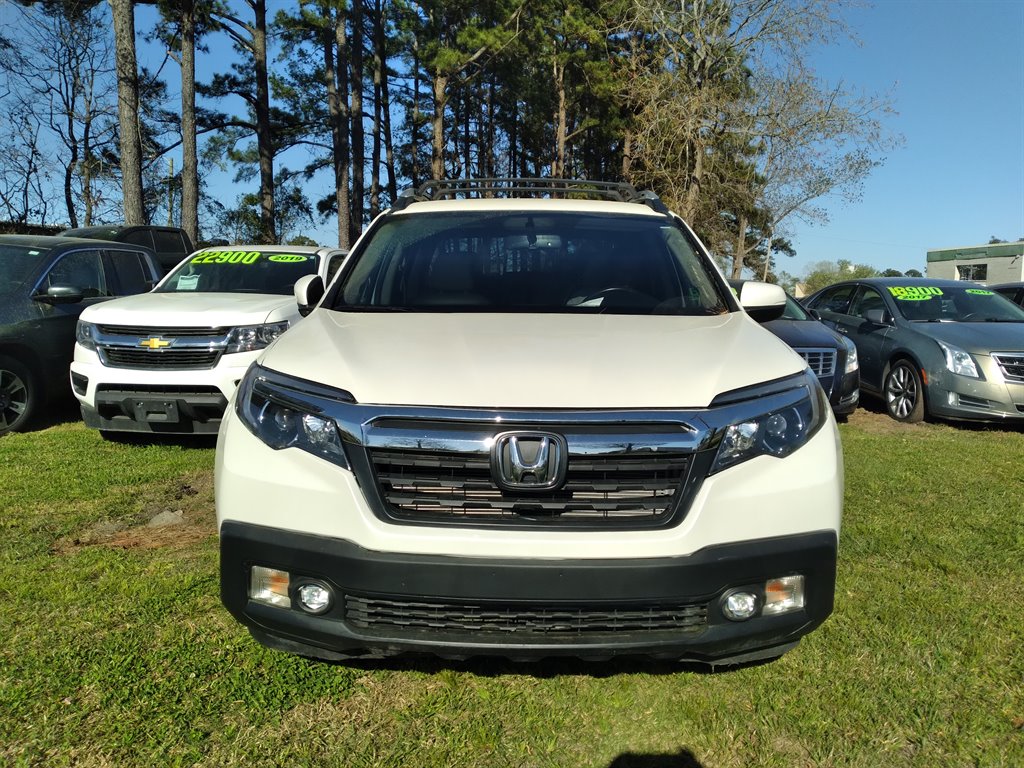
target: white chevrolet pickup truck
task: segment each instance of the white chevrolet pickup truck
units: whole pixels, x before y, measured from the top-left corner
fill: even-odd
[[[819,382],[801,357],[756,322],[781,314],[786,298],[780,287],[748,281],[735,297],[697,236],[656,197],[621,183],[491,179],[427,183],[371,223],[330,287],[311,274],[296,283],[296,303],[307,316],[259,354],[240,384],[219,432],[215,475],[223,603],[259,642],[276,649],[333,661],[414,652],[458,658],[489,654],[520,660],[560,655],[600,659],[630,654],[724,665],[776,657],[822,623],[832,610],[843,491],[842,455],[836,423]]]
[[[228,401],[246,369],[259,353],[301,316],[291,295],[297,279],[312,274],[327,283],[341,264],[347,251],[316,247],[235,245],[201,250],[191,255],[161,280],[151,292],[86,308],[79,319],[70,378],[86,425],[107,432],[216,433]]]

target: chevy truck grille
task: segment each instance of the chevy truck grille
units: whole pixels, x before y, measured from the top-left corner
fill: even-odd
[[[836,351],[833,349],[820,349],[798,348],[796,350],[807,363],[813,373],[820,378],[831,376],[835,373]]]
[[[184,337],[224,337],[231,329],[224,327],[162,327],[117,325],[99,325],[98,330],[105,335],[117,335],[142,338],[155,337],[167,338]]]
[[[1007,381],[1014,382],[1024,382],[1024,354],[1018,353],[993,353],[992,356],[997,363],[1003,375]]]
[[[569,455],[565,486],[553,492],[515,493],[502,490],[493,482],[488,455],[370,448],[369,454],[381,496],[387,505],[389,516],[417,522],[445,519],[463,519],[467,522],[522,519],[553,524],[579,522],[654,522],[668,515],[689,467],[692,455],[679,452],[598,455]]]
[[[436,634],[449,636],[452,632],[479,635],[514,635],[519,638],[538,636],[554,639],[613,633],[701,632],[707,624],[706,606],[702,604],[635,606],[578,606],[550,607],[513,603],[452,603],[437,601],[384,599],[345,595],[345,620],[361,629],[392,637]]]
[[[156,351],[123,347],[107,347],[100,350],[101,360],[105,366],[138,369],[167,370],[192,370],[213,368],[217,363],[222,353],[221,349],[207,350],[166,350]]]

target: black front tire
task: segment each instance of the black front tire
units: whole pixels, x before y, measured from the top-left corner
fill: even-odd
[[[925,414],[925,403],[924,390],[921,377],[916,368],[909,360],[899,360],[892,365],[885,378],[884,395],[887,412],[895,420],[906,423],[917,423],[923,421]]]
[[[0,356],[0,435],[26,429],[32,420],[40,398],[38,386],[36,379],[31,370],[16,359],[6,356]]]

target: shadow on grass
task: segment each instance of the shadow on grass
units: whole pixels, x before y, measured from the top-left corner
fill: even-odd
[[[430,656],[406,655],[378,658],[354,658],[343,661],[330,661],[309,659],[310,663],[334,664],[369,671],[413,671],[425,674],[434,674],[447,671],[471,674],[483,677],[497,677],[509,675],[528,676],[546,679],[567,676],[581,676],[599,679],[612,677],[623,674],[672,675],[683,673],[710,675],[762,666],[774,659],[760,660],[728,665],[711,665],[698,662],[663,660],[642,656],[622,656],[600,661],[575,658],[552,658],[523,661],[499,658],[483,657],[461,660],[453,660]]]
[[[706,768],[689,749],[682,749],[676,754],[647,754],[625,753],[618,756],[609,764],[608,768]]]

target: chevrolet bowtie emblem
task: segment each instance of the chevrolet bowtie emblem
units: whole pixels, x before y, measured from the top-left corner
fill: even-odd
[[[171,342],[157,337],[147,339],[141,340],[140,339],[139,346],[146,347],[151,350],[155,350],[169,346]]]

